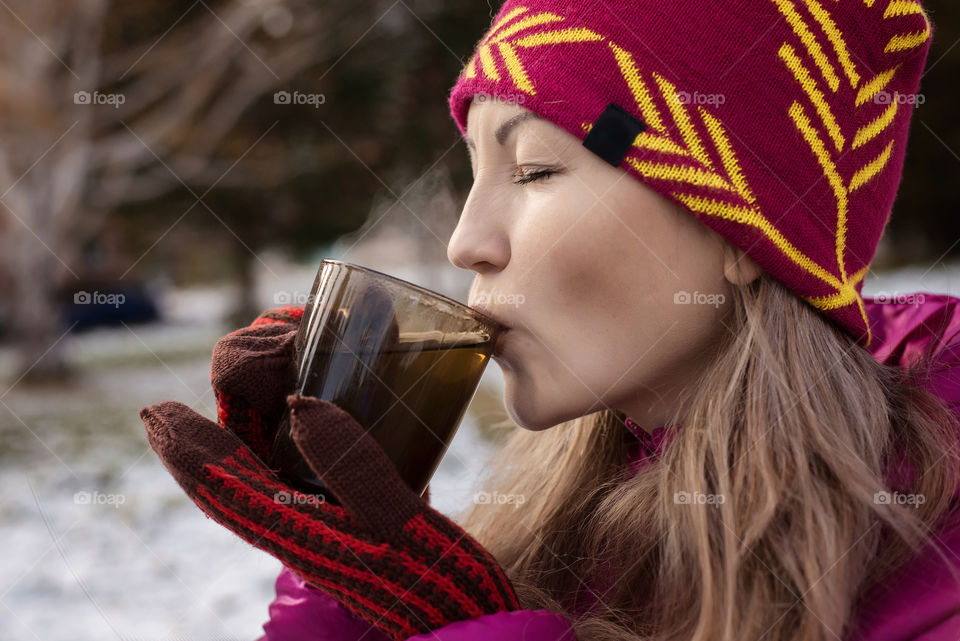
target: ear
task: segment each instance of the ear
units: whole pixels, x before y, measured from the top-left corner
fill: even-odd
[[[735,285],[745,285],[750,283],[760,276],[764,272],[743,250],[725,241],[724,246],[724,263],[723,267],[726,280]]]

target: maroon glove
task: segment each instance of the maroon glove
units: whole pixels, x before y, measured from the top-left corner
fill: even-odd
[[[221,403],[219,414],[227,429],[208,420],[181,403],[169,401],[140,409],[150,443],[172,475],[204,512],[255,546],[268,551],[315,586],[334,596],[346,607],[396,640],[426,632],[456,621],[520,607],[512,587],[494,558],[469,535],[405,485],[384,451],[348,413],[326,401],[300,395],[272,397],[270,390],[283,388],[285,374],[265,378],[244,374],[249,371],[289,372],[292,340],[291,328],[250,327],[222,338],[214,354],[213,377]],[[287,486],[260,460],[271,429],[288,404],[291,409],[290,423],[294,441],[308,463],[344,507],[331,505]]]
[[[261,460],[267,460],[275,431],[286,408],[284,398],[292,389],[296,380],[294,343],[304,309],[296,307],[284,307],[269,310],[260,315],[250,326],[230,333],[218,340],[213,350],[211,365],[211,383],[216,399],[218,418],[222,426],[234,432]]]

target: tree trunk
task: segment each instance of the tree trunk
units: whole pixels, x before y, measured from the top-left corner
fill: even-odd
[[[237,242],[233,245],[234,249],[233,255],[235,267],[237,272],[237,292],[234,306],[228,320],[232,327],[244,327],[250,324],[258,315],[262,311],[259,307],[256,297],[256,280],[254,270],[254,257],[242,243]]]
[[[66,328],[60,321],[60,310],[57,304],[57,266],[55,258],[38,246],[38,240],[23,226],[13,232],[16,242],[12,243],[13,260],[9,263],[13,270],[14,299],[17,312],[13,314],[13,324],[12,328],[17,346],[17,369],[13,380],[24,382],[38,382],[68,378],[72,373],[64,357],[64,348],[66,337],[61,336]]]

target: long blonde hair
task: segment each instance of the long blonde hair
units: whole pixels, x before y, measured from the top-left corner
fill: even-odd
[[[920,549],[949,508],[960,478],[957,419],[926,387],[927,361],[906,368],[882,364],[778,282],[765,274],[747,286],[733,288],[734,322],[728,341],[699,381],[694,382],[673,425],[681,426],[659,457],[632,477],[625,466],[628,434],[620,412],[608,409],[536,433],[513,426],[482,487],[523,500],[472,504],[457,520],[504,565],[525,607],[563,611],[573,620],[579,640],[634,639],[699,641],[766,638],[770,641],[831,640],[846,638],[863,594]],[[593,593],[600,603],[578,618],[573,611],[573,597]],[[918,472],[912,477],[891,463],[900,451]],[[906,502],[877,498],[884,491],[909,495]],[[678,501],[681,492],[713,499]]]

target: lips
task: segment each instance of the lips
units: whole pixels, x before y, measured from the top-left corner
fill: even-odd
[[[510,326],[506,324],[503,320],[494,315],[489,309],[482,305],[474,305],[470,307],[476,311],[477,311],[495,321],[503,327],[502,331],[498,335],[492,351],[492,356],[496,357],[500,356],[503,350],[505,336],[511,331]]]
[[[478,304],[478,305],[469,306],[476,311],[477,311],[495,321],[506,329],[510,329],[510,326],[505,322],[494,314],[488,308],[483,305]]]

